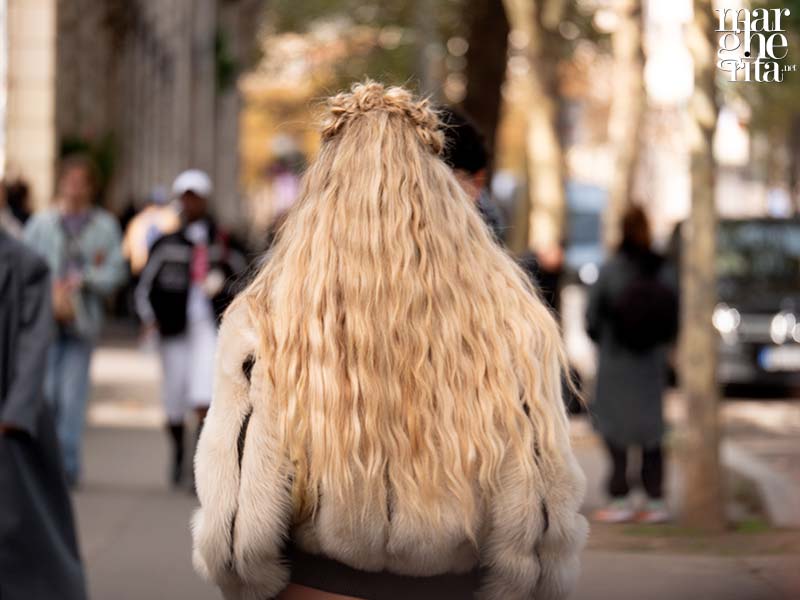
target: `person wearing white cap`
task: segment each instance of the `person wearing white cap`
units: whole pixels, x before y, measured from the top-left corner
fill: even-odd
[[[247,263],[243,253],[231,240],[228,234],[216,226],[208,211],[208,205],[213,193],[212,181],[204,171],[192,169],[181,173],[173,182],[173,193],[179,203],[181,214],[180,230],[159,238],[152,247],[135,293],[137,311],[146,331],[157,330],[160,338],[159,346],[163,374],[162,397],[167,418],[167,427],[173,448],[171,474],[172,485],[179,485],[183,478],[185,418],[190,409],[195,410],[201,426],[211,400],[213,364],[219,318],[235,294],[237,277],[246,271]]]

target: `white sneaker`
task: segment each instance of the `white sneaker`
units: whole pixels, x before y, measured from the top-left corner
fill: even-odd
[[[671,515],[666,506],[663,500],[648,500],[645,508],[636,515],[636,522],[644,524],[661,524],[671,521]]]
[[[592,520],[603,523],[624,523],[633,520],[636,514],[627,498],[614,500],[606,507],[598,510],[593,513]]]

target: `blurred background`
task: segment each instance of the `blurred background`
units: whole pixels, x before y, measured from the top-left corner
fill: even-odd
[[[665,392],[667,501],[674,518],[668,525],[594,525],[576,598],[800,598],[796,568],[800,547],[800,191],[800,75],[788,70],[780,83],[734,81],[717,67],[719,8],[789,8],[783,23],[789,51],[780,66],[800,63],[800,2],[656,0],[415,0],[407,2],[336,0],[0,0],[0,165],[8,213],[21,224],[55,198],[59,160],[75,151],[90,155],[100,170],[97,202],[118,218],[122,230],[148,205],[167,202],[173,180],[183,169],[198,168],[209,174],[215,186],[209,211],[242,242],[252,260],[263,251],[297,195],[299,176],[320,145],[316,127],[322,98],[367,77],[412,88],[471,117],[490,151],[485,183],[501,243],[514,255],[552,277],[569,356],[590,412],[598,357],[584,322],[588,292],[620,241],[622,216],[633,204],[646,210],[654,248],[672,260],[679,272],[683,334],[670,359],[671,385]],[[191,570],[188,524],[195,496],[167,486],[168,450],[159,391],[159,359],[140,339],[129,286],[107,302],[111,318],[92,361],[83,479],[74,494],[82,552],[93,599],[217,597]],[[604,506],[608,459],[585,411],[572,402],[574,444],[589,481],[586,512]]]

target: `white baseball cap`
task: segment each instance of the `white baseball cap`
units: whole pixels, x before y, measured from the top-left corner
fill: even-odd
[[[213,192],[213,185],[211,179],[208,174],[203,171],[196,169],[189,169],[179,174],[173,184],[173,193],[177,198],[188,192],[192,192],[201,197],[209,200]]]

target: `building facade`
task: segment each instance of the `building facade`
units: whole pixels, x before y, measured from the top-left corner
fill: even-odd
[[[21,176],[31,184],[35,206],[42,207],[51,200],[58,157],[73,150],[84,150],[96,157],[106,181],[105,205],[119,212],[131,205],[140,205],[154,186],[168,186],[177,173],[189,167],[204,169],[212,175],[216,189],[214,211],[222,221],[235,226],[240,218],[238,146],[240,98],[237,82],[239,72],[253,52],[260,3],[256,0],[9,0],[0,0],[0,14],[5,14],[0,62],[6,66],[0,101],[3,120],[3,169],[10,176]]]

